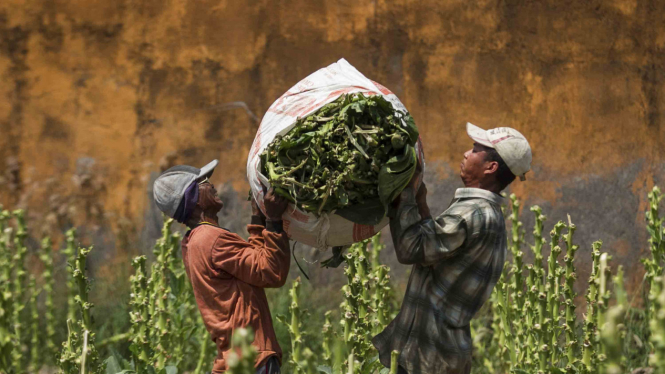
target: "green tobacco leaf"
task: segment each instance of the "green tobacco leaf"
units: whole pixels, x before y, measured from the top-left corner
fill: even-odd
[[[405,188],[415,172],[417,160],[415,149],[412,146],[406,145],[404,155],[392,157],[381,169],[378,176],[378,187],[379,197],[382,203],[386,206],[392,202],[402,191]]]
[[[286,316],[279,314],[277,316],[276,314],[276,319],[280,322],[288,326],[289,325],[289,321],[287,321]]]
[[[123,370],[116,358],[114,356],[110,356],[105,360],[106,366],[106,374],[114,374],[122,372]]]
[[[359,151],[365,158],[369,158],[369,157],[364,149],[359,144],[351,132],[348,126],[344,126],[344,128],[347,134],[350,141]]]
[[[278,187],[277,193],[285,197],[301,209],[318,215],[326,212],[341,211],[340,215],[357,223],[374,224],[379,223],[385,214],[386,201],[397,195],[409,179],[414,163],[409,157],[417,136],[417,130],[410,115],[397,110],[380,95],[371,96],[355,93],[341,96],[305,118],[299,118],[287,134],[276,136],[261,155],[263,175],[267,177],[273,187]],[[376,199],[384,206],[379,208]]]
[[[419,136],[419,132],[416,126],[415,127],[415,122],[412,116],[408,115],[403,119],[406,125],[405,129],[408,134],[411,142],[411,145],[415,145],[417,141]]]
[[[329,374],[333,374],[333,370],[329,366],[321,365],[317,367],[317,371],[321,373]]]
[[[385,217],[386,211],[386,207],[379,198],[373,198],[360,203],[349,206],[336,210],[334,213],[352,222],[365,225],[377,225]]]
[[[379,359],[378,355],[377,355],[365,361],[362,365],[361,373],[359,374],[371,374],[375,372],[384,365],[379,362],[378,358]]]

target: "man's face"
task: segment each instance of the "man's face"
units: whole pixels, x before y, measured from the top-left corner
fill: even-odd
[[[460,165],[460,176],[463,182],[466,187],[475,187],[479,186],[481,181],[485,178],[487,168],[486,151],[488,148],[478,143],[474,143],[473,148],[464,153],[464,158]]]
[[[200,185],[202,186],[206,186],[207,188],[207,193],[209,193],[208,199],[213,201],[212,205],[215,211],[218,211],[222,209],[224,205],[222,201],[218,195],[218,193],[213,184],[212,184],[208,182],[205,182]]]

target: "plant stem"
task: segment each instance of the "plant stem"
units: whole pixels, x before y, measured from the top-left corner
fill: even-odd
[[[574,369],[577,363],[576,356],[577,348],[578,344],[576,332],[575,333],[576,321],[575,307],[574,300],[576,296],[573,288],[576,277],[574,262],[575,253],[578,249],[577,245],[573,244],[573,237],[576,227],[568,215],[568,231],[565,237],[566,255],[564,259],[565,265],[565,283],[564,287],[565,317],[564,329],[566,333],[567,371],[570,372]]]
[[[397,374],[398,370],[398,361],[399,353],[397,350],[393,350],[391,353],[391,359],[390,374]]]
[[[22,352],[26,337],[24,335],[24,326],[22,321],[21,314],[25,307],[24,299],[25,297],[25,285],[27,273],[25,269],[25,258],[27,251],[24,243],[27,233],[24,217],[24,213],[21,209],[11,212],[16,221],[16,233],[14,237],[14,254],[12,258],[12,267],[15,271],[15,275],[13,285],[13,293],[12,297],[14,301],[13,314],[14,336],[16,347],[13,351],[12,359],[14,373],[19,374],[25,372],[25,364]]]
[[[44,265],[44,270],[42,274],[43,280],[43,291],[45,295],[44,308],[45,306],[45,322],[46,334],[45,338],[46,344],[47,357],[51,358],[56,354],[57,350],[55,339],[55,333],[56,329],[55,324],[54,286],[53,267],[53,259],[51,242],[49,238],[44,238],[41,243],[40,259]]]

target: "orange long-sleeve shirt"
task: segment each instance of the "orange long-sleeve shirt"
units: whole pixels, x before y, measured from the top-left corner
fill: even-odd
[[[270,232],[260,225],[251,224],[246,227],[251,237],[246,241],[236,234],[215,226],[201,225],[189,231],[182,241],[182,255],[186,271],[191,282],[198,307],[206,327],[217,347],[218,354],[213,366],[213,374],[222,373],[227,369],[226,358],[229,350],[234,329],[242,327],[251,327],[254,333],[253,345],[257,348],[258,354],[255,364],[258,369],[270,355],[277,355],[281,363],[282,352],[277,340],[273,327],[267,299],[263,288],[284,286],[290,265],[288,236],[283,232],[279,233]]]

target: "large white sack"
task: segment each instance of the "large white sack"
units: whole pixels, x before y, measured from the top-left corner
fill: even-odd
[[[383,86],[367,78],[345,60],[341,60],[315,72],[293,86],[271,105],[261,122],[248,156],[247,173],[253,196],[258,203],[261,210],[265,212],[263,201],[264,194],[263,190],[270,187],[267,177],[261,174],[261,153],[276,135],[285,134],[292,129],[298,117],[304,117],[333,101],[341,95],[351,93],[362,93],[366,95],[381,95],[390,102],[396,110],[406,111],[405,107],[394,94]],[[298,209],[295,205],[290,203],[282,218],[285,231],[291,239],[318,248],[347,245],[372,237],[388,223],[388,217],[384,218],[378,225],[373,226],[357,224],[333,213],[324,213],[320,216]],[[420,138],[415,146],[419,162],[424,166],[424,158]]]

